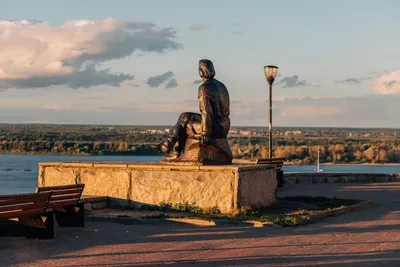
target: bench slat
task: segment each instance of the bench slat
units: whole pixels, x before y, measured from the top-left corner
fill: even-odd
[[[58,190],[54,191],[53,189],[52,198],[53,196],[66,195],[73,194],[77,194],[81,195],[81,194],[83,190],[81,189],[68,189],[66,190]]]
[[[53,191],[60,190],[70,189],[81,188],[83,189],[84,188],[84,184],[73,184],[69,185],[53,186],[39,187],[37,188],[38,192],[48,191],[53,190]]]
[[[64,208],[64,207],[73,205],[77,204],[79,200],[77,199],[70,199],[70,200],[52,201],[48,204],[48,207],[54,209],[60,208]]]
[[[268,158],[264,159],[258,159],[256,162],[256,164],[264,164],[275,165],[279,165],[279,166],[283,165],[285,158]]]
[[[7,220],[13,218],[17,218],[29,216],[39,215],[43,213],[44,212],[44,208],[39,208],[35,209],[19,211],[5,212],[0,212],[0,220]]]
[[[41,208],[44,210],[45,206],[46,203],[37,203],[31,202],[33,203],[26,203],[14,205],[0,206],[0,212],[12,211],[23,210],[28,210],[32,209]]]
[[[33,202],[37,203],[41,203],[45,204],[48,200],[48,198],[46,199],[17,199],[1,200],[0,202],[0,206],[18,205],[19,204],[33,203]]]
[[[80,195],[81,194],[69,194],[71,195],[67,195],[55,196],[56,197],[52,196],[51,199],[50,203],[51,202],[63,200],[66,200],[77,199],[75,200],[79,201]]]
[[[15,199],[22,200],[35,200],[44,199],[48,199],[49,195],[49,192],[43,192],[39,193],[34,193],[20,194],[4,195],[0,195],[0,203],[2,203],[2,201],[6,201]]]

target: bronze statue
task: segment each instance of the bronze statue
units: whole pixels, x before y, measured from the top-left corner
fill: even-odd
[[[172,154],[163,160],[173,162],[192,162],[208,164],[230,164],[232,161],[232,154],[227,140],[227,136],[230,128],[230,104],[228,91],[224,84],[214,78],[215,74],[215,70],[212,61],[205,59],[199,60],[199,73],[203,82],[198,89],[198,97],[200,113],[185,112],[180,115],[175,126],[171,129],[167,138],[159,144],[152,147],[165,153],[169,153],[173,150]]]

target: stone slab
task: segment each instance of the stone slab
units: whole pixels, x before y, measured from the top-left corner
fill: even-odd
[[[315,173],[312,172],[308,173],[284,173],[284,184],[292,184],[296,183],[299,184],[332,183],[364,183],[385,182],[400,181],[400,174],[394,173],[333,173],[323,172]]]
[[[243,206],[250,206],[255,208],[273,205],[276,201],[275,194],[277,183],[276,169],[268,165],[238,164],[211,166],[187,166],[151,163],[147,164],[127,162],[115,163],[92,163],[88,162],[82,163],[53,163],[49,164],[39,163],[39,171],[38,182],[40,186],[59,185],[81,183],[85,184],[83,195],[107,196],[109,206],[128,206],[139,207],[145,205],[158,205],[163,202],[175,204],[180,203],[186,203],[203,208],[216,208],[223,212],[230,212]]]

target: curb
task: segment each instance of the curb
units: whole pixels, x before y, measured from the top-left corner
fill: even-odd
[[[240,226],[261,227],[268,226],[281,228],[283,226],[268,222],[250,221],[246,221],[223,219],[211,219],[189,218],[167,218],[139,218],[116,216],[95,216],[89,215],[84,217],[86,221],[110,222],[119,223],[127,225],[140,225],[144,224],[149,225],[165,225],[188,224],[198,226]]]
[[[298,223],[300,224],[297,225],[303,225],[319,221],[328,217],[336,216],[339,215],[353,211],[364,208],[374,207],[377,203],[376,202],[367,200],[360,203],[355,204],[341,208],[320,212],[316,214],[312,214],[309,219],[304,220]]]
[[[129,225],[167,225],[186,224],[198,226],[244,226],[257,228],[268,227],[282,228],[283,227],[292,227],[304,225],[319,221],[328,217],[335,216],[357,210],[363,208],[367,208],[375,206],[377,202],[369,201],[363,201],[363,202],[341,208],[319,212],[315,214],[311,214],[309,218],[299,222],[296,226],[286,226],[275,224],[271,222],[264,222],[249,220],[219,219],[204,219],[195,217],[191,218],[186,217],[182,218],[167,217],[163,218],[137,218],[122,216],[95,216],[89,215],[85,216],[85,221],[111,222]]]

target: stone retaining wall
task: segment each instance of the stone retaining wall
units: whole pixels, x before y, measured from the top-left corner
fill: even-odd
[[[217,208],[224,212],[229,212],[242,206],[262,207],[274,204],[276,200],[275,195],[277,184],[277,175],[275,169],[267,165],[236,164],[224,166],[184,166],[153,163],[54,163],[39,163],[38,186],[49,186],[82,183],[86,184],[83,195],[106,196],[110,205],[131,206],[138,207],[151,204],[157,205],[162,202],[175,204],[187,202],[203,208]]]
[[[284,173],[284,184],[292,184],[331,183],[354,183],[385,182],[400,181],[400,174],[392,173],[327,173],[321,172],[319,173]]]

